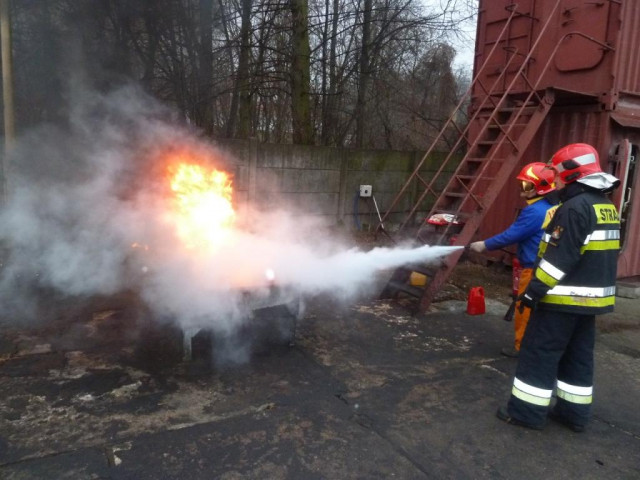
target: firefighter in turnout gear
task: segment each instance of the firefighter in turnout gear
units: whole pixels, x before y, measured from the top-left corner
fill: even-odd
[[[529,308],[532,314],[523,339],[511,394],[507,407],[499,407],[497,417],[508,423],[541,430],[548,416],[576,431],[582,431],[589,421],[593,384],[593,353],[595,337],[595,315],[610,312],[614,310],[616,274],[620,237],[620,225],[618,213],[606,195],[618,186],[620,180],[601,171],[597,152],[591,145],[577,143],[565,146],[553,156],[549,168],[553,169],[561,203],[542,238],[533,277],[524,294],[520,295],[520,309]],[[550,409],[554,386],[557,399],[555,406]]]
[[[527,206],[521,211],[515,222],[504,231],[483,241],[477,241],[470,244],[470,250],[480,253],[486,250],[496,250],[517,243],[517,258],[522,268],[519,278],[518,289],[518,294],[523,294],[532,276],[533,269],[543,231],[550,221],[557,206],[546,196],[555,190],[553,171],[546,168],[546,164],[539,162],[534,162],[524,166],[515,179],[520,180],[521,190],[520,196],[527,202]],[[521,311],[515,310],[514,321],[514,344],[501,350],[502,354],[511,357],[517,357],[529,317],[529,309]]]

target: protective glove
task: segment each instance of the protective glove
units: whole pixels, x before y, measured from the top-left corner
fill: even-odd
[[[525,292],[516,298],[519,302],[518,309],[521,315],[523,313],[525,308],[529,308],[532,312],[535,309],[538,301],[526,292]]]
[[[477,253],[481,253],[485,251],[486,250],[486,246],[484,241],[478,241],[471,243],[469,246],[470,250],[471,250]]]

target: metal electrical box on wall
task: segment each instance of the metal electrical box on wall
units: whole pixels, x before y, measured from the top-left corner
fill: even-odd
[[[360,197],[371,197],[372,195],[372,186],[370,185],[360,185]]]

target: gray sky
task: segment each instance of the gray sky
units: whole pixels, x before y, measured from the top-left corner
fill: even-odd
[[[473,66],[473,61],[475,45],[477,14],[472,18],[462,23],[461,27],[464,33],[464,37],[454,42],[454,46],[458,52],[454,64],[458,67],[466,66],[471,69]]]
[[[432,8],[444,9],[447,5],[451,8],[451,4],[457,3],[457,7],[461,10],[461,15],[468,15],[468,9],[475,5],[475,14],[472,18],[462,22],[460,26],[462,33],[460,38],[451,40],[452,44],[458,53],[454,63],[455,67],[468,67],[470,70],[473,66],[473,60],[475,45],[477,10],[478,0],[422,0],[423,4]],[[467,13],[462,12],[465,8]]]

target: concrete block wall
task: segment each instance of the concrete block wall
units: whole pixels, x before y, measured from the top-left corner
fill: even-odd
[[[326,225],[335,225],[341,223],[354,227],[373,228],[377,225],[377,214],[373,198],[359,198],[359,185],[372,185],[372,191],[380,213],[386,212],[393,200],[413,171],[424,152],[387,151],[344,149],[331,147],[273,144],[264,144],[249,140],[220,139],[215,142],[235,167],[234,189],[236,205],[239,211],[250,204],[259,210],[271,210],[282,208],[316,218]],[[393,211],[389,221],[393,223],[404,219],[407,211],[413,204],[418,185],[412,185],[410,194]],[[428,181],[439,166],[443,155],[435,152],[426,163],[420,175]],[[433,199],[427,199],[416,218],[423,219],[431,205]]]

